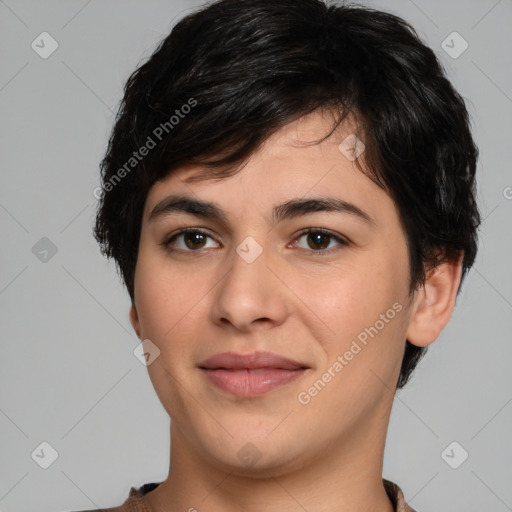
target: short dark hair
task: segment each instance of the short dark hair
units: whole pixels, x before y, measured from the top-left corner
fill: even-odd
[[[221,0],[207,5],[182,19],[152,54],[128,79],[105,157],[101,163],[102,185],[94,232],[103,254],[115,260],[133,302],[134,280],[144,203],[151,185],[186,164],[205,166],[206,172],[197,179],[221,178],[233,175],[266,139],[286,124],[320,108],[336,113],[333,128],[322,140],[328,137],[350,112],[358,122],[358,137],[365,142],[364,167],[360,169],[391,195],[399,211],[409,250],[411,293],[425,281],[426,270],[442,261],[453,261],[463,252],[463,277],[473,264],[477,249],[477,229],[481,221],[475,198],[475,175],[478,150],[471,135],[469,117],[462,97],[454,90],[434,52],[422,43],[414,29],[404,20],[392,14],[356,5],[329,5],[321,0]],[[425,350],[406,342],[398,388],[404,386]]]

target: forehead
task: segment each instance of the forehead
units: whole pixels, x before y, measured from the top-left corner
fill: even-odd
[[[369,216],[378,217],[385,210],[394,211],[394,204],[390,197],[364,173],[358,167],[357,155],[360,163],[364,163],[364,144],[356,134],[357,127],[352,119],[348,119],[326,138],[333,128],[333,117],[327,113],[318,111],[288,124],[269,137],[258,150],[254,152],[240,168],[231,170],[227,177],[212,178],[212,171],[204,167],[184,166],[173,171],[164,179],[156,183],[149,191],[144,214],[147,219],[157,204],[170,194],[180,194],[213,201],[223,204],[223,209],[239,216],[258,211],[270,219],[268,213],[276,204],[299,198],[329,197],[359,206],[361,210],[369,209]]]

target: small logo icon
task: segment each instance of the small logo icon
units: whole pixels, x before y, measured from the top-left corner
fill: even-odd
[[[363,142],[354,134],[350,134],[339,144],[338,148],[341,153],[350,161],[354,161],[365,151],[365,146]]]
[[[262,454],[258,448],[251,442],[247,442],[237,453],[239,459],[245,466],[250,467],[254,466],[261,458]]]
[[[453,441],[442,451],[441,456],[444,461],[453,469],[457,469],[465,462],[469,455],[467,451],[456,441]]]
[[[44,441],[35,448],[31,454],[32,459],[43,469],[49,468],[55,461],[58,457],[58,453],[48,442]]]
[[[150,365],[159,357],[161,352],[159,348],[149,339],[144,339],[141,343],[137,345],[133,352],[135,356],[140,362],[146,366]]]
[[[49,58],[57,49],[59,45],[57,41],[47,32],[42,32],[32,41],[31,46],[34,51],[43,59]]]
[[[32,252],[42,263],[46,263],[51,260],[57,252],[57,247],[50,239],[46,237],[42,237],[32,248]]]
[[[253,237],[249,236],[242,241],[237,247],[236,252],[249,264],[255,261],[262,253],[263,249]]]
[[[457,32],[455,31],[450,34],[442,41],[441,45],[442,49],[453,59],[456,59],[466,51],[469,45],[468,42]]]

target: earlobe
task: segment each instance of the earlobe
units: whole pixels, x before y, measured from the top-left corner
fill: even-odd
[[[141,338],[141,329],[137,311],[135,306],[132,302],[131,308],[130,306],[129,316],[130,322],[138,338]]]
[[[422,347],[430,345],[437,339],[449,320],[453,312],[462,273],[462,255],[455,261],[441,263],[436,267],[428,272],[424,285],[416,293],[412,314],[407,333],[407,340],[414,345]]]

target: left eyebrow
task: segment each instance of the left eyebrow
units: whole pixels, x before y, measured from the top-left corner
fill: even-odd
[[[362,220],[373,227],[374,223],[370,216],[360,208],[352,203],[337,198],[325,197],[320,197],[311,199],[293,199],[276,206],[273,211],[273,222],[277,223],[283,220],[297,217],[317,212],[335,212],[354,216]]]
[[[327,197],[319,197],[317,198],[298,198],[290,200],[275,206],[272,213],[272,220],[275,225],[284,220],[298,217],[317,212],[335,212],[354,216],[374,227],[374,222],[370,216],[360,208],[352,203],[337,198]],[[208,219],[218,220],[228,225],[228,218],[226,212],[216,203],[197,199],[182,195],[173,195],[165,198],[154,207],[149,216],[150,222],[177,212],[181,212]]]

